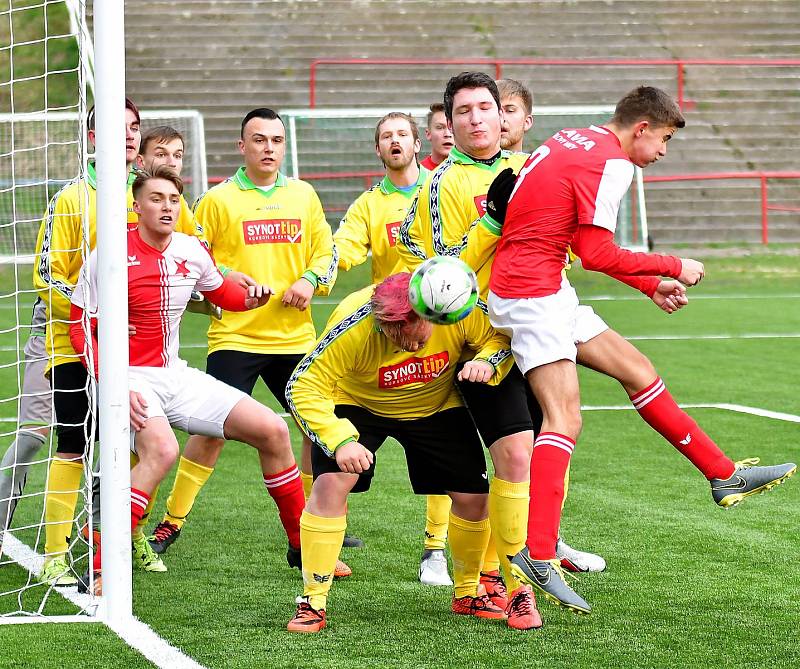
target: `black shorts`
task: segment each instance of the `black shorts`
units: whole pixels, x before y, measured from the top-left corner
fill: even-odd
[[[537,434],[541,429],[542,417],[541,409],[521,371],[514,365],[508,375],[496,386],[479,383],[456,381],[457,386],[481,436],[487,448],[500,438],[523,431],[532,430]]]
[[[285,393],[287,383],[296,366],[304,356],[300,354],[263,354],[230,350],[218,350],[209,354],[207,358],[206,372],[213,377],[251,396],[257,380],[260,376],[268,388],[284,409],[289,411]]]
[[[53,390],[53,403],[56,422],[57,452],[66,453],[85,453],[97,418],[96,413],[90,411],[89,394],[91,390],[86,369],[81,362],[70,362],[54,366],[49,373],[51,386]],[[92,405],[96,407],[96,403],[92,401]]]
[[[361,407],[350,405],[337,405],[334,410],[337,417],[350,420],[359,432],[359,442],[374,454],[388,437],[393,437],[402,445],[406,457],[410,482],[415,494],[426,495],[453,492],[487,494],[489,489],[486,465],[479,437],[467,411],[461,407],[445,410],[424,418],[403,420],[378,416]],[[324,473],[341,473],[335,459],[329,456],[316,444],[312,449],[312,470],[315,478]],[[377,461],[377,454],[371,468],[360,475],[352,492],[363,492],[369,489]]]

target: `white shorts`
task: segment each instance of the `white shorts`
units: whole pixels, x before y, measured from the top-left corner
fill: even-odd
[[[494,328],[510,337],[513,356],[523,374],[534,368],[563,359],[576,360],[576,344],[587,342],[609,328],[591,307],[579,304],[576,292],[565,278],[558,292],[549,296],[534,298],[502,298],[490,292],[488,297],[489,319]]]
[[[132,366],[129,370],[129,390],[141,393],[147,403],[147,417],[165,416],[172,426],[188,433],[220,438],[224,438],[224,423],[234,406],[247,395],[241,391],[226,384],[197,369],[181,365],[165,368]]]

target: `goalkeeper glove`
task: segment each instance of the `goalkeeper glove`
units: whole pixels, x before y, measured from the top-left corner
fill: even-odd
[[[500,226],[504,223],[509,199],[516,183],[516,176],[513,171],[513,169],[509,167],[500,172],[495,178],[489,187],[486,200],[486,214]]]
[[[187,304],[186,310],[193,313],[207,314],[218,320],[222,320],[222,311],[219,306],[213,304],[207,300],[205,298],[199,291],[192,291],[190,300]]]

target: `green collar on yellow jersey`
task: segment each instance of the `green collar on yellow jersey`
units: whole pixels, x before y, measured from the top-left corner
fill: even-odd
[[[269,197],[274,193],[274,188],[266,192],[252,182],[247,175],[244,166],[241,166],[231,180],[242,190],[256,190],[266,197]],[[287,185],[288,180],[283,174],[279,172],[275,183],[275,187],[282,187]]]
[[[423,185],[429,173],[424,167],[419,166],[419,175],[415,186],[418,188],[405,191],[398,188],[392,183],[388,176],[385,176],[380,183],[380,189],[383,194],[388,195],[396,192],[408,198],[414,197],[417,193],[417,189]]]
[[[93,189],[97,190],[97,180],[96,169],[94,163],[87,163],[87,170],[86,181]],[[132,169],[128,172],[127,185],[130,187],[137,176],[134,170]]]
[[[502,159],[507,158],[513,154],[513,152],[506,150],[501,150],[500,157],[491,165],[487,165],[476,161],[471,157],[466,154],[461,152],[454,146],[449,153],[449,158],[452,162],[457,164],[472,165],[482,169],[486,169],[493,172],[496,171]]]

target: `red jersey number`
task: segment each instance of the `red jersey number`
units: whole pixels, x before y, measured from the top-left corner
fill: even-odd
[[[544,159],[549,155],[551,151],[549,147],[545,145],[542,145],[535,150],[530,156],[523,167],[520,171],[516,181],[515,186],[509,198],[509,202],[513,199],[514,195],[517,191],[524,180],[531,171]]]

